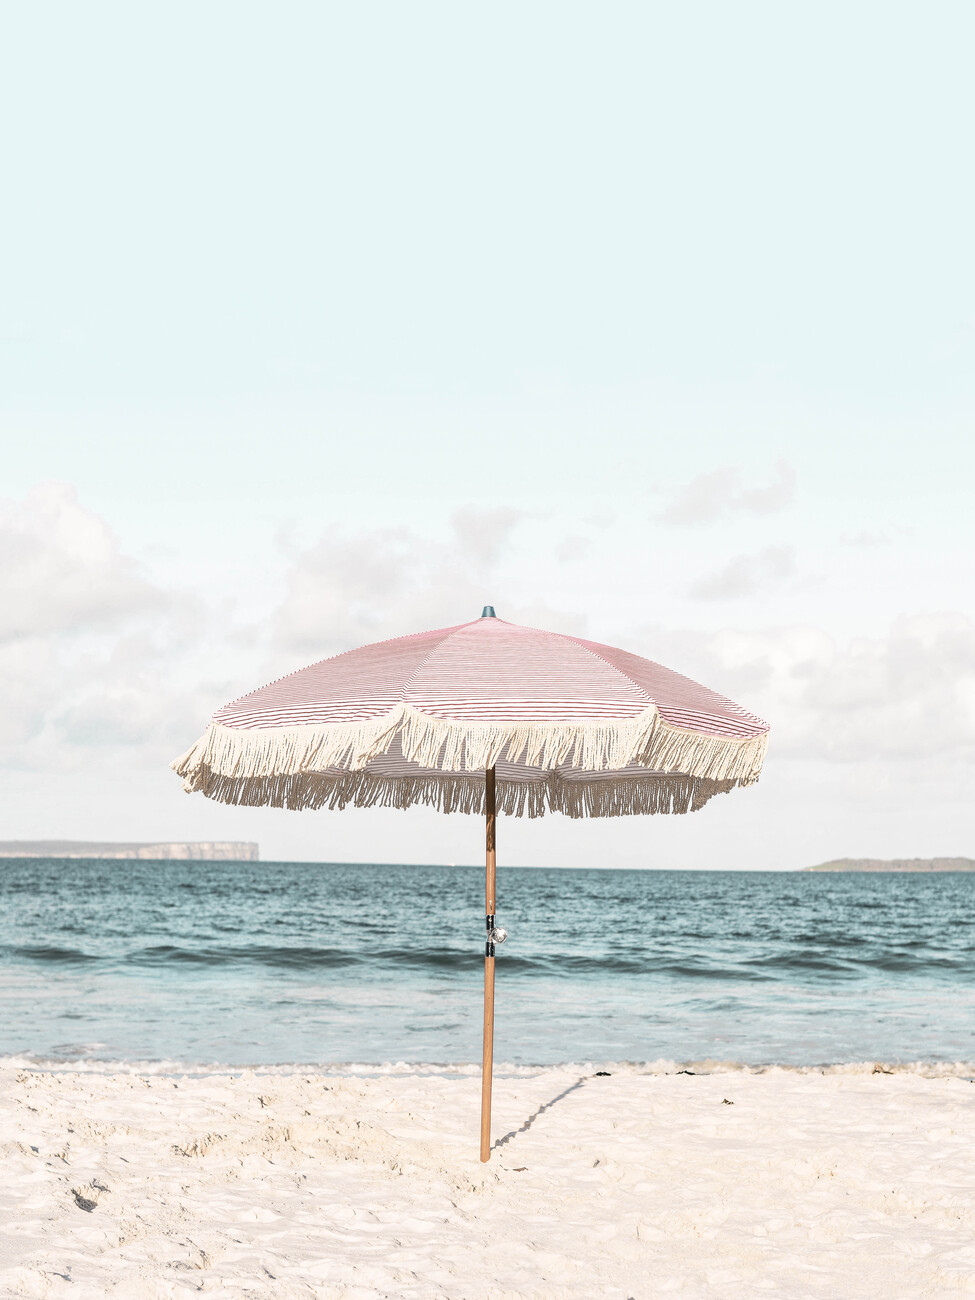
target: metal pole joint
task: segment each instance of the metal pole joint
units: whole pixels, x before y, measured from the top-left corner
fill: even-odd
[[[495,957],[495,946],[504,943],[508,936],[508,932],[502,927],[496,926],[496,915],[490,912],[486,917],[486,935],[485,956]]]

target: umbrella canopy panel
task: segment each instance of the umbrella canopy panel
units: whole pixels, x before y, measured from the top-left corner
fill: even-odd
[[[535,817],[554,810],[576,817],[694,811],[714,795],[757,780],[765,752],[768,724],[721,695],[640,656],[575,637],[527,628],[491,616],[468,623],[369,645],[314,664],[218,709],[203,737],[173,765],[188,789],[225,803],[305,808],[428,804],[445,811],[484,812],[485,769],[496,769],[498,812]]]

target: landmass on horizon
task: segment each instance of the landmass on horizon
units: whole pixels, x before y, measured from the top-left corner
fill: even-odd
[[[940,858],[922,859],[918,858],[885,860],[848,858],[836,860],[805,868],[804,871],[835,872],[965,872],[975,870],[975,860],[961,857],[955,858]]]
[[[48,841],[16,841],[0,842],[0,858],[65,858],[230,861],[259,861],[259,844],[252,842],[98,842],[52,840]]]

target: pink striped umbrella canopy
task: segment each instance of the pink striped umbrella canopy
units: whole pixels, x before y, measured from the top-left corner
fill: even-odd
[[[713,795],[756,782],[764,756],[769,725],[728,699],[648,659],[585,639],[515,625],[486,612],[475,621],[364,646],[304,668],[218,709],[201,740],[172,764],[187,789],[225,803],[303,808],[431,805],[443,811],[483,812],[486,769],[496,768],[498,812],[535,817],[554,810],[574,817],[687,812],[701,808]]]

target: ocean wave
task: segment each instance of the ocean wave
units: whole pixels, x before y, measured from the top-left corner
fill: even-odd
[[[0,946],[0,955],[24,959],[41,963],[73,965],[100,961],[98,957],[75,948],[70,948],[50,945],[36,944],[38,945]]]
[[[689,982],[758,983],[795,979],[856,981],[882,974],[943,979],[975,972],[971,953],[947,953],[861,945],[855,954],[822,947],[784,947],[779,951],[749,954],[718,951],[677,953],[649,945],[643,950],[590,952],[569,946],[550,951],[501,950],[498,954],[499,970],[510,976],[535,976],[596,979],[618,976],[643,976]],[[0,945],[0,959],[48,966],[266,968],[300,973],[355,968],[363,975],[406,969],[445,974],[470,971],[481,963],[484,953],[475,942],[469,948],[403,945],[345,947],[307,944],[194,944],[164,943],[101,953],[55,944]]]
[[[137,1060],[46,1057],[25,1053],[0,1056],[0,1071],[170,1077],[213,1077],[320,1075],[327,1077],[458,1077],[481,1078],[481,1062],[304,1062],[247,1065],[175,1060]],[[962,1060],[891,1062],[868,1060],[814,1064],[757,1063],[718,1059],[679,1061],[661,1058],[651,1061],[572,1061],[541,1065],[495,1062],[494,1078],[534,1078],[547,1075],[591,1076],[599,1072],[622,1076],[749,1074],[780,1073],[790,1075],[905,1075],[923,1078],[961,1078],[975,1083],[975,1061]]]

